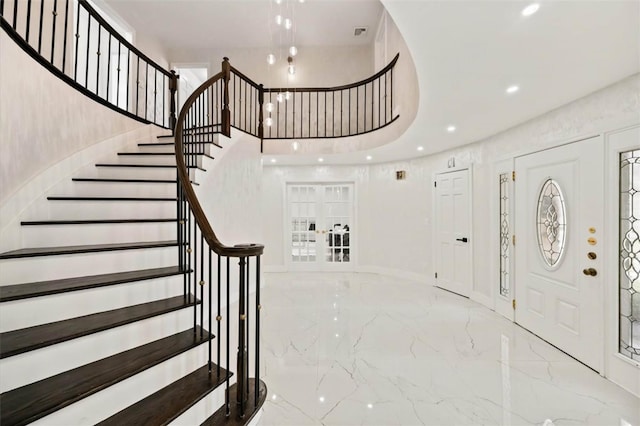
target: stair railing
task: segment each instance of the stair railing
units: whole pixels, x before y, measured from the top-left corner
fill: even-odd
[[[220,377],[223,357],[226,361],[226,383],[225,412],[229,416],[234,406],[240,417],[255,411],[264,401],[266,388],[259,378],[260,361],[260,262],[264,247],[258,244],[227,246],[219,241],[200,203],[191,183],[207,144],[214,142],[215,134],[220,133],[230,137],[232,121],[249,123],[250,119],[244,112],[238,111],[235,117],[229,107],[230,99],[229,92],[231,73],[229,63],[225,60],[222,71],[206,81],[187,99],[178,117],[175,132],[175,145],[177,172],[179,263],[185,271],[184,292],[185,296],[198,293],[202,304],[199,321],[201,333],[205,325],[213,332],[214,326],[212,320],[215,308],[216,352],[214,359],[211,340],[208,347],[210,372]],[[237,314],[238,334],[235,397],[232,402],[233,391],[230,387],[231,305],[231,290],[238,288],[238,307]],[[250,336],[250,318],[254,316],[254,329],[253,346]],[[231,259],[238,259],[238,270],[232,272]],[[198,322],[198,308],[194,306],[194,331]],[[254,379],[249,378],[250,360],[254,366]],[[250,304],[250,295],[252,288],[256,291],[254,303]],[[226,336],[225,347],[221,347],[222,336]],[[222,307],[223,300],[226,304],[226,313]],[[226,330],[222,329],[224,320]]]
[[[113,28],[86,0],[0,0],[0,25],[27,53],[67,83],[98,102],[137,120],[171,129],[175,126],[175,104],[176,74],[168,71],[146,56]]]

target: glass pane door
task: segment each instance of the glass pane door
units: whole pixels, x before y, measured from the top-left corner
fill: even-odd
[[[353,261],[352,232],[353,184],[294,184],[287,187],[289,220],[289,234],[287,238],[289,250],[289,261],[293,268],[312,270],[316,269],[320,270],[329,265],[337,265],[332,268],[344,269],[344,265],[349,265]]]

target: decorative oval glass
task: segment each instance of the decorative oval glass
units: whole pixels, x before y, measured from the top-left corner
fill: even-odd
[[[547,179],[542,186],[538,198],[536,221],[538,246],[543,260],[548,268],[557,268],[565,250],[566,242],[566,216],[566,208],[564,196],[557,182],[552,179]]]

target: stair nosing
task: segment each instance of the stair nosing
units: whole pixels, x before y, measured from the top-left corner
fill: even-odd
[[[106,372],[110,372],[112,377],[104,377],[102,382],[93,386],[89,383],[83,381],[83,392],[68,392],[72,394],[67,398],[54,403],[50,403],[48,408],[31,414],[27,417],[18,420],[17,424],[26,424],[34,421],[107,388],[166,361],[212,340],[214,335],[198,326],[195,330],[188,329],[144,344],[63,372],[9,391],[2,394],[6,402],[6,397],[16,395],[20,396],[19,392],[32,394],[34,386],[42,385],[48,381],[51,383],[59,380],[58,388],[62,385],[68,386],[69,376],[78,375],[82,378],[91,376],[85,372],[101,372],[103,376],[109,376]],[[195,331],[196,341],[186,344],[180,341],[181,345],[163,353],[157,354],[155,358],[142,365],[137,365],[127,371],[121,371],[116,374],[107,368],[109,363],[130,366],[125,360],[132,359],[132,355],[142,354],[145,350],[159,346],[164,347],[166,343],[173,339],[185,338],[188,334],[193,335]],[[200,333],[204,334],[201,338],[197,337]],[[75,382],[72,389],[77,390]],[[37,406],[42,407],[42,402]],[[20,410],[24,414],[24,409]]]
[[[191,272],[187,270],[181,270],[178,265],[169,267],[155,268],[148,269],[78,277],[64,278],[55,280],[6,285],[0,286],[0,303],[71,292],[103,287],[127,283],[143,281],[185,274]]]
[[[200,304],[200,301],[192,295],[188,295],[185,301],[185,296],[178,296],[129,306],[53,322],[11,331],[0,333],[0,339],[4,341],[0,353],[0,359],[7,358],[47,347],[129,324],[173,312]],[[134,315],[105,324],[104,319],[102,324],[94,327],[76,331],[63,336],[58,335],[55,339],[44,340],[28,345],[19,346],[11,350],[6,351],[6,340],[21,333],[25,333],[29,331],[52,329],[57,326],[61,327],[67,325],[67,327],[74,322],[80,322],[85,324],[91,319],[99,318],[99,316],[107,317],[111,314],[120,313],[147,305],[162,305],[162,303],[168,304],[168,303],[182,299],[184,303],[177,305],[140,314]]]
[[[99,163],[94,166],[99,167],[122,167],[145,168],[176,168],[176,165],[168,165],[146,164],[130,164],[108,163]],[[206,170],[198,166],[185,166],[188,168],[197,169],[206,172]]]
[[[173,247],[177,247],[179,243],[175,240],[167,240],[165,241],[157,241],[126,243],[116,243],[92,245],[77,245],[71,246],[49,247],[24,248],[11,251],[0,254],[0,260],[25,258],[36,257],[74,254],[95,253],[110,251],[117,251],[143,249]],[[29,252],[19,253],[28,250],[37,250],[39,249],[44,251],[38,252],[28,253]],[[59,251],[45,251],[43,250],[60,249],[63,249]]]
[[[102,197],[80,196],[48,196],[46,200],[57,201],[134,201],[157,202],[176,202],[178,198],[162,197],[107,197],[109,196]]]
[[[151,183],[174,184],[178,182],[175,180],[164,180],[142,179],[128,179],[106,178],[73,178],[72,181],[79,182],[101,182],[124,183]]]
[[[63,225],[81,225],[104,224],[114,224],[137,223],[162,223],[177,222],[177,218],[155,218],[153,219],[106,219],[84,220],[57,220],[35,221],[25,221],[21,222],[21,226],[32,226]]]

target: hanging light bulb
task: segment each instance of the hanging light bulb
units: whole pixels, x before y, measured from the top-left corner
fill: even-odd
[[[284,26],[287,30],[291,29],[293,24],[292,25],[292,20],[288,18],[287,17],[284,21]]]
[[[281,25],[283,21],[283,17],[280,15],[276,15],[275,17],[275,21],[277,25]]]
[[[295,141],[292,143],[292,147],[294,151],[297,151],[298,150],[300,145],[299,142]]]
[[[306,1],[304,0],[299,0],[299,3],[303,3]]]
[[[287,91],[285,93],[285,99],[288,100],[289,100],[291,96],[291,92]]]
[[[298,52],[298,50],[295,46],[291,46],[289,49],[289,52],[291,56],[296,56]]]
[[[273,123],[273,119],[270,117],[269,117],[265,119],[264,124],[269,127],[271,127]]]
[[[295,66],[292,64],[288,66],[288,71],[289,75],[295,75],[296,69],[295,71]]]
[[[269,65],[271,65],[275,64],[276,60],[276,58],[274,54],[269,54],[267,57],[267,61]]]
[[[275,3],[279,5],[282,3],[282,0],[275,0]]]
[[[273,111],[274,109],[274,104],[270,102],[264,104],[265,111],[269,112],[269,113]]]
[[[284,99],[284,95],[282,93],[278,93],[276,97],[277,102],[282,103]]]

